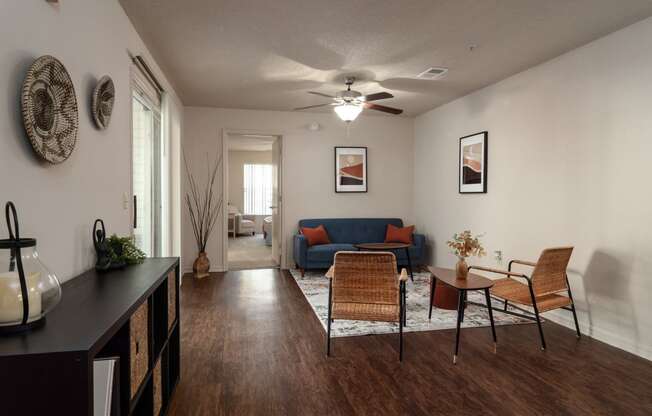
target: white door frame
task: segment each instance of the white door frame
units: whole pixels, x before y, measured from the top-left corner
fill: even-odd
[[[222,196],[223,200],[222,207],[222,263],[220,271],[228,272],[228,232],[228,218],[229,184],[228,169],[229,165],[228,156],[228,147],[229,135],[252,135],[271,136],[276,137],[281,144],[281,153],[279,163],[279,181],[278,186],[279,202],[278,206],[280,222],[278,225],[280,230],[280,244],[279,251],[281,254],[279,268],[284,269],[286,259],[284,230],[283,228],[285,208],[284,207],[283,186],[284,179],[283,170],[284,158],[283,133],[246,129],[237,129],[223,128],[221,133],[222,145]],[[277,227],[277,224],[272,225]]]

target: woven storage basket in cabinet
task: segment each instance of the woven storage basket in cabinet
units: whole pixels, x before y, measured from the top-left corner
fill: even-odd
[[[146,376],[148,370],[149,354],[148,319],[148,303],[146,300],[136,311],[130,319],[130,368],[131,398],[133,398]]]
[[[156,365],[153,372],[153,401],[154,399],[153,414],[154,416],[158,416],[161,412],[163,399],[162,382],[162,374],[161,367],[163,361],[159,360]]]
[[[176,296],[177,288],[175,275],[175,271],[171,271],[168,275],[168,330],[170,330],[176,318]]]

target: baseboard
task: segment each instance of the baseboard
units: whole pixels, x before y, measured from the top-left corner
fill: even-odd
[[[211,273],[221,273],[227,271],[223,268],[212,268],[208,271]],[[184,274],[182,275],[194,273],[193,272],[192,268],[184,268],[182,273]]]
[[[601,329],[584,321],[578,315],[580,330],[583,336],[588,336],[595,339],[643,358],[652,361],[652,347],[631,341],[632,340],[612,332]],[[575,331],[575,326],[571,312],[560,310],[544,313],[543,315],[546,319],[571,329]]]

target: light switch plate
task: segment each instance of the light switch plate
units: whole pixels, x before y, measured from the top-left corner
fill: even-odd
[[[127,192],[124,192],[123,195],[123,210],[128,210],[129,208],[129,203],[130,201],[129,196]]]

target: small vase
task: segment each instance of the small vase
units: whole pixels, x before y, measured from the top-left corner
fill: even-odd
[[[200,252],[193,264],[193,270],[195,277],[200,279],[209,276],[210,262],[205,252]]]
[[[461,257],[460,257],[456,265],[456,278],[459,279],[466,279],[468,275],[468,266],[465,260],[465,258]]]

